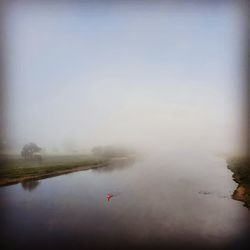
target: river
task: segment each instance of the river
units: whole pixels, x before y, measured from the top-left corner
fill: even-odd
[[[80,249],[141,247],[184,248],[224,248],[241,249],[247,245],[247,234],[250,220],[249,211],[239,202],[231,199],[231,195],[236,186],[231,177],[231,172],[227,170],[225,160],[212,154],[199,152],[184,152],[180,154],[170,154],[141,157],[134,162],[122,162],[118,161],[110,167],[78,172],[23,184],[18,184],[0,188],[1,208],[3,219],[3,228],[2,237],[7,249],[65,248],[69,249],[82,248]],[[109,203],[106,197],[108,192],[114,194]]]

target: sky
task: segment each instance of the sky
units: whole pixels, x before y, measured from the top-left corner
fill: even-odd
[[[95,2],[50,4],[46,3],[13,3],[6,8],[5,22],[7,98],[8,102],[8,139],[14,149],[19,151],[25,143],[34,142],[48,150],[64,150],[67,146],[76,147],[79,152],[84,152],[95,145],[116,144],[124,144],[152,149],[159,146],[166,147],[178,147],[183,143],[197,147],[203,146],[213,150],[236,150],[242,140],[243,98],[243,22],[241,12],[237,4],[177,4],[166,2],[160,2],[148,4],[116,2],[111,1],[104,4]]]

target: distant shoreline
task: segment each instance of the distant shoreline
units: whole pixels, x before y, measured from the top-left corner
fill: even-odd
[[[106,163],[97,164],[95,165],[81,166],[77,166],[66,169],[60,169],[60,167],[56,170],[50,173],[39,174],[30,176],[26,176],[15,178],[1,178],[0,176],[0,187],[17,184],[20,183],[28,181],[32,181],[44,179],[53,177],[66,174],[75,172],[79,171],[83,171],[97,168],[104,167],[108,165],[107,161]]]
[[[97,157],[90,155],[80,155],[76,156],[72,155],[68,156],[66,155],[46,156],[41,162],[35,161],[26,161],[17,156],[4,159],[1,163],[0,174],[0,187],[5,186],[11,185],[28,181],[33,181],[53,177],[70,173],[81,171],[106,167],[113,163],[117,161],[123,161],[131,159],[135,159],[135,155],[130,155],[118,157]]]

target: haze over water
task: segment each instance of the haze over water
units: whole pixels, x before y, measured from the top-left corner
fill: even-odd
[[[231,194],[237,185],[232,181],[231,172],[226,168],[225,155],[241,153],[243,147],[243,85],[242,68],[243,20],[241,10],[237,4],[211,4],[203,5],[159,3],[154,4],[111,2],[107,4],[95,3],[73,4],[11,3],[6,10],[5,22],[7,67],[7,98],[9,102],[7,143],[10,151],[19,152],[23,145],[29,142],[35,142],[49,153],[53,152],[66,153],[70,152],[87,153],[93,146],[116,144],[127,145],[138,150],[138,159],[127,167],[118,162],[112,167],[79,172],[47,179],[25,185],[19,184],[1,188],[0,195],[4,198],[0,208],[6,211],[5,222],[6,227],[4,238],[11,246],[28,247],[94,247],[157,246],[225,247],[237,245],[238,241],[245,242],[245,233],[249,227],[249,213],[240,203],[231,199]],[[106,201],[108,191],[115,194],[110,203]]]

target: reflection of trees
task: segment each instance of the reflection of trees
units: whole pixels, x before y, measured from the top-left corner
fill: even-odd
[[[29,181],[25,182],[22,182],[21,184],[24,190],[33,191],[36,187],[37,189],[37,186],[41,183],[38,181]]]
[[[117,170],[121,170],[130,167],[132,167],[135,161],[134,159],[113,159],[110,163],[109,165],[102,167],[93,169],[93,171],[100,172],[111,172]]]

